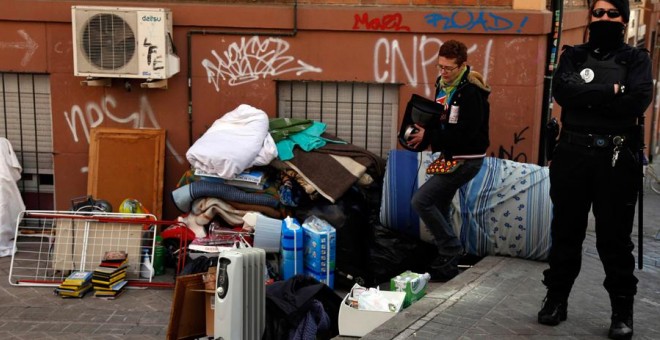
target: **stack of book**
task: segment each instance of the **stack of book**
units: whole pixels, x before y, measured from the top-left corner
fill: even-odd
[[[84,297],[87,292],[92,288],[92,279],[93,273],[90,271],[73,271],[54,291],[54,293],[64,298],[80,298]]]
[[[113,299],[122,294],[127,283],[126,279],[126,275],[128,264],[127,253],[124,251],[115,251],[111,252],[106,252],[99,266],[94,270],[91,282],[94,288],[95,293],[94,296],[96,297],[108,299]]]
[[[128,260],[126,251],[106,251],[104,255],[100,264],[100,267],[115,268],[126,267],[128,263]]]

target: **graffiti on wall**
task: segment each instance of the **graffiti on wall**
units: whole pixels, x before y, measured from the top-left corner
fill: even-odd
[[[423,35],[421,37],[414,36],[411,50],[407,52],[402,51],[399,41],[395,39],[381,38],[377,40],[374,47],[373,60],[374,79],[378,82],[385,83],[407,82],[412,87],[416,88],[420,82],[424,85],[424,92],[426,96],[431,96],[433,89],[431,86],[437,76],[436,68],[431,66],[436,64],[437,60],[437,52],[442,43],[440,39]],[[489,39],[483,48],[484,49],[483,60],[482,64],[484,68],[481,72],[485,79],[488,79],[488,61],[490,57],[493,41]],[[481,47],[476,44],[468,46],[468,53],[472,53],[476,51]],[[397,69],[399,64],[405,74],[401,76],[397,74]]]
[[[102,96],[100,102],[89,102],[84,105],[84,109],[79,105],[73,105],[70,111],[64,111],[64,117],[71,133],[73,140],[77,143],[83,138],[89,144],[91,128],[97,127],[103,124],[106,119],[126,126],[133,129],[144,128],[160,128],[160,125],[156,118],[150,103],[146,95],[142,95],[139,101],[139,108],[137,111],[128,113],[115,113],[114,110],[117,106],[117,101],[112,95]],[[184,160],[180,154],[175,149],[169,141],[166,141],[167,150],[173,155],[179,164],[183,164]]]
[[[519,152],[515,150],[516,146],[526,139],[523,135],[530,127],[525,127],[518,132],[514,132],[513,139],[513,144],[507,150],[504,146],[500,145],[498,153],[492,152],[490,157],[495,157],[499,158],[512,160],[518,162],[527,163],[528,157],[524,152]]]
[[[143,44],[143,46],[147,48],[147,65],[151,66],[152,70],[156,71],[160,70],[164,68],[164,62],[162,59],[163,55],[158,55],[158,46],[153,44],[145,38]]]
[[[25,50],[25,53],[24,53],[20,63],[21,66],[26,66],[29,62],[32,57],[39,46],[31,37],[28,33],[23,30],[18,30],[17,33],[23,39],[19,41],[12,41],[8,42],[0,41],[0,49],[12,49]]]
[[[384,15],[380,18],[374,18],[370,19],[367,13],[360,14],[355,14],[354,21],[353,30],[358,30],[362,29],[380,31],[405,31],[409,32],[410,30],[409,26],[402,25],[403,18],[401,14],[397,13]]]
[[[230,87],[254,81],[262,77],[275,76],[294,71],[297,76],[307,72],[322,72],[322,69],[308,64],[287,54],[290,47],[288,42],[279,38],[270,37],[263,39],[257,36],[247,39],[243,36],[239,42],[231,43],[220,56],[215,50],[210,51],[215,60],[206,59],[202,60],[202,66],[206,69],[208,82],[213,84],[218,93],[220,80],[227,80]]]
[[[66,54],[70,53],[73,49],[72,45],[74,44],[70,41],[66,42],[58,41],[58,42],[54,44],[54,48],[53,49],[55,53],[60,54]]]
[[[425,15],[426,22],[435,28],[439,28],[443,30],[464,30],[471,31],[477,28],[486,32],[501,31],[514,31],[521,34],[523,28],[528,20],[527,16],[523,17],[520,22],[516,24],[512,20],[497,14],[490,12],[479,12],[477,13],[465,11],[456,11],[447,16],[440,13],[433,13]]]

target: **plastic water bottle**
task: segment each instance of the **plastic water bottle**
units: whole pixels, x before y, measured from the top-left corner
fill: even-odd
[[[282,221],[281,246],[281,258],[280,273],[283,280],[290,278],[298,274],[303,274],[303,237],[302,228],[295,218],[287,217]]]
[[[405,292],[406,294],[403,305],[404,308],[408,307],[414,302],[418,300],[426,294],[426,287],[431,278],[429,273],[425,273],[421,274],[412,272],[408,270],[390,280],[390,290],[393,291]]]
[[[155,275],[160,275],[164,274],[165,270],[164,261],[165,252],[165,248],[162,244],[162,238],[159,234],[156,238],[156,244],[154,250],[153,270]]]
[[[142,251],[142,262],[140,272],[140,277],[145,278],[152,278],[154,274],[154,269],[152,265],[149,252],[149,248],[144,248]]]

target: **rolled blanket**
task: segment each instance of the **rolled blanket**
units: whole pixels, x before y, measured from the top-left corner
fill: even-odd
[[[207,197],[214,197],[229,201],[267,206],[275,208],[280,203],[277,199],[268,195],[255,193],[249,193],[233,186],[222,183],[203,181],[197,181],[178,188],[172,192],[172,199],[179,210],[183,212],[190,212],[193,201],[198,198]]]

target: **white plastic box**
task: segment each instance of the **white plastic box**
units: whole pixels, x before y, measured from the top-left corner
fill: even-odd
[[[347,305],[347,300],[351,293],[347,294],[341,303],[340,308],[338,321],[339,333],[342,336],[353,336],[360,337],[364,336],[396,315],[400,310],[406,295],[405,292],[380,291],[385,296],[398,308],[393,312],[384,312],[378,311],[360,310]]]

